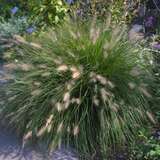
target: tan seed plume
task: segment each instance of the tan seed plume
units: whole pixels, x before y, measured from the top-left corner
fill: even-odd
[[[68,70],[68,66],[66,65],[60,65],[57,69],[57,71],[62,72],[66,72]]]
[[[63,122],[62,122],[58,125],[57,132],[58,133],[60,133],[63,129]]]
[[[73,129],[73,134],[74,136],[78,135],[80,130],[79,131],[79,126],[77,124]]]

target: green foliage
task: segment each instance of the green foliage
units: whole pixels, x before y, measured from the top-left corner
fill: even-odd
[[[15,77],[8,87],[6,94],[7,98],[5,105],[2,107],[1,116],[3,120],[7,120],[11,126],[16,128],[23,136],[24,143],[28,140],[35,138],[41,141],[45,141],[49,148],[52,149],[62,144],[69,145],[73,145],[75,148],[83,153],[94,153],[100,151],[103,155],[108,151],[108,147],[113,149],[119,147],[126,142],[130,143],[138,133],[137,131],[140,127],[144,127],[147,121],[147,116],[154,122],[152,115],[149,111],[148,100],[151,96],[147,90],[147,87],[151,82],[146,79],[153,75],[150,72],[150,66],[146,58],[146,53],[130,44],[126,39],[126,32],[116,28],[106,27],[106,24],[98,24],[95,20],[90,24],[84,24],[67,22],[63,25],[40,36],[36,43],[30,43],[20,39],[21,44],[16,52],[12,57],[17,56],[15,71]]]
[[[65,15],[67,10],[62,0],[42,0],[38,1],[32,0],[29,2],[30,14],[30,20],[31,22],[35,22],[38,26],[43,27],[50,26],[54,25],[58,23],[63,19]]]
[[[154,82],[151,86],[150,88],[152,91],[152,96],[153,94],[151,101],[150,100],[150,105],[152,110],[155,114],[159,122],[160,122],[160,112],[159,108],[160,104],[160,82],[159,84],[160,80],[160,62],[159,64],[160,60],[160,52],[158,50],[154,49],[152,49],[152,53],[154,58],[152,61],[153,65],[153,70],[154,74],[153,76]],[[157,36],[153,38],[153,43],[155,43],[155,41],[159,43],[159,36],[158,38]],[[152,44],[150,41],[149,43]],[[149,45],[148,43],[146,44]]]
[[[18,11],[13,15],[15,16],[17,17],[18,15],[18,17],[23,16],[28,16],[30,13],[30,7],[29,9],[30,0],[24,0],[26,1],[20,0],[0,0],[0,7],[1,13],[0,11],[0,16],[4,18],[4,20],[8,20],[9,19],[13,16],[11,12],[11,10],[15,7],[19,8],[18,9]]]
[[[111,4],[109,9],[112,16],[112,19],[114,23],[121,24],[119,23],[126,24],[124,23],[129,24],[132,22],[132,21],[134,17],[136,17],[138,12],[137,12],[140,5],[143,4],[144,4],[144,0],[136,0],[132,1],[132,0],[131,1],[125,0],[119,0],[117,1],[113,1],[112,4]]]
[[[140,143],[136,143],[132,149],[132,154],[130,159],[133,160],[159,160],[160,158],[160,144],[159,139],[156,139],[156,138],[152,136],[148,136],[144,134],[141,131],[141,134],[139,136],[141,140],[141,142]]]
[[[10,1],[8,0],[9,1],[5,0],[0,0],[0,11],[1,9],[0,16],[3,17],[5,19],[7,19],[11,17],[11,12],[10,12],[13,7],[18,6],[16,5],[21,3],[18,3],[21,1],[19,0]]]
[[[137,5],[137,1],[132,2],[134,1],[132,1],[120,0],[118,1],[113,1],[109,8],[109,10],[111,14],[113,23],[120,24],[126,24],[131,23],[131,22],[133,18],[134,17],[136,16],[135,11],[137,8],[136,3]]]
[[[96,15],[99,18],[103,19],[104,18],[105,20],[106,16],[106,15],[108,11],[109,5],[110,7],[111,1],[109,0],[96,0],[90,1],[80,0],[75,2],[73,7],[70,8],[74,8],[72,9],[76,10],[76,12],[80,12],[80,14],[81,18],[86,19],[90,18]]]
[[[29,25],[27,21],[27,18],[25,17],[13,17],[9,19],[7,20],[9,21],[5,21],[4,19],[0,21],[0,36],[5,37],[10,37],[14,35],[15,34],[23,34],[21,33],[25,32],[26,29]]]
[[[159,122],[160,122],[160,111],[156,112],[156,115]],[[160,93],[158,94],[160,95]],[[160,96],[159,96],[159,97],[160,97]]]
[[[0,14],[5,20],[12,17],[11,10],[14,6],[18,7],[18,11],[17,12],[14,16],[24,16],[24,15],[28,17],[28,20],[30,24],[35,25],[38,27],[40,27],[44,28],[47,26],[51,26],[56,24],[60,22],[64,17],[67,11],[67,9],[65,5],[62,0],[29,0],[25,1],[17,0],[13,2],[3,2],[3,0],[2,0],[2,4],[4,4],[4,5],[0,7],[3,7],[2,11]]]
[[[125,8],[124,5],[124,0],[119,0],[121,1],[114,1],[110,7],[110,10],[112,17],[113,22],[118,23],[123,22],[124,24],[125,20],[125,17],[126,19],[124,9]]]
[[[88,0],[90,1],[83,0],[79,0],[77,5],[76,6],[82,13],[82,18],[86,18],[87,17],[89,18],[96,15],[99,18],[103,20],[106,20],[106,16],[107,18],[110,14],[111,15],[112,21],[113,23],[120,24],[130,24],[135,17],[138,16],[139,8],[142,4],[143,5],[147,4],[148,0],[109,0]]]
[[[130,23],[135,15],[135,10],[136,10],[138,5],[137,5],[139,1],[137,0],[133,2],[133,1],[120,0],[116,1],[108,0],[95,0],[91,1],[79,0],[75,5],[73,8],[76,8],[77,13],[81,12],[81,15],[83,19],[85,18],[89,19],[88,18],[95,16],[102,20],[106,20],[110,14],[113,23],[120,23],[118,24]]]

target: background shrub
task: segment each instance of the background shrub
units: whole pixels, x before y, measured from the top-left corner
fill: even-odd
[[[55,25],[56,24],[60,22],[64,17],[67,10],[65,4],[62,0],[41,0],[37,1],[33,0],[21,1],[22,0],[10,1],[2,0],[2,4],[4,4],[0,6],[2,11],[0,14],[0,16],[4,18],[6,20],[12,17],[13,16],[24,17],[22,16],[28,17],[28,22],[32,25],[36,25],[37,27],[44,28],[47,26]]]
[[[139,135],[139,143],[135,143],[132,148],[131,150],[131,154],[130,159],[133,160],[143,160],[141,159],[148,160],[159,160],[160,156],[160,131],[157,130],[153,135],[148,134],[141,131]]]
[[[41,27],[51,26],[56,24],[60,22],[64,17],[67,11],[67,10],[63,1],[61,0],[45,0],[35,1],[33,0],[29,2],[30,14],[30,20],[32,23],[35,22],[35,24]]]
[[[14,7],[18,7],[16,8],[21,9],[16,14],[20,16],[20,15],[23,16],[26,14],[27,10],[27,2],[22,0],[1,0],[0,7],[1,12],[0,15],[2,17],[5,19],[11,18],[11,11]]]
[[[14,17],[7,20],[8,21],[2,20],[0,23],[0,36],[5,37],[10,37],[14,35],[15,34],[21,34],[25,32],[26,32],[26,30],[29,26],[28,21],[27,23],[27,18],[25,17]]]
[[[74,7],[73,7],[76,11],[77,15],[84,19],[89,18],[96,15],[99,19],[104,20],[110,15],[111,15],[112,21],[114,23],[124,24],[125,23],[131,23],[131,22],[136,15],[137,13],[138,6],[142,3],[145,3],[142,1],[137,0],[131,1],[121,0],[117,1],[107,0],[88,0],[90,1],[82,0],[78,0],[76,1],[72,1],[74,5]]]

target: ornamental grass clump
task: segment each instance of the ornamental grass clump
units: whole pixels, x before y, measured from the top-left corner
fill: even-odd
[[[88,153],[92,154],[96,152],[106,153],[108,148],[113,149],[127,143],[128,145],[138,133],[138,129],[144,125],[150,118],[154,123],[154,119],[149,110],[148,99],[152,97],[147,89],[149,81],[146,80],[151,76],[149,65],[146,54],[129,43],[126,39],[126,32],[120,29],[106,26],[106,24],[100,24],[95,21],[90,24],[84,24],[68,22],[63,25],[40,36],[35,43],[31,43],[22,41],[15,53],[14,57],[17,55],[14,80],[10,82],[7,92],[7,100],[1,111],[1,115],[3,119],[15,128],[23,137],[24,143],[34,138],[46,143],[49,149],[52,149],[62,145],[60,144],[74,146],[81,153]]]

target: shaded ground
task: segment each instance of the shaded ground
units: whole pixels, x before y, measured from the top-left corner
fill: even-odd
[[[1,127],[0,130],[0,160],[42,160],[47,159],[42,154],[32,148],[27,148],[23,150],[21,149],[21,145],[19,140],[18,139],[14,134],[10,132],[5,130]]]
[[[33,147],[28,147],[24,149],[21,148],[21,144],[18,138],[13,133],[6,130],[1,127],[0,128],[0,160],[78,160],[73,152],[70,151],[65,149],[61,149],[57,150],[51,154],[50,155],[50,156],[43,151]]]

